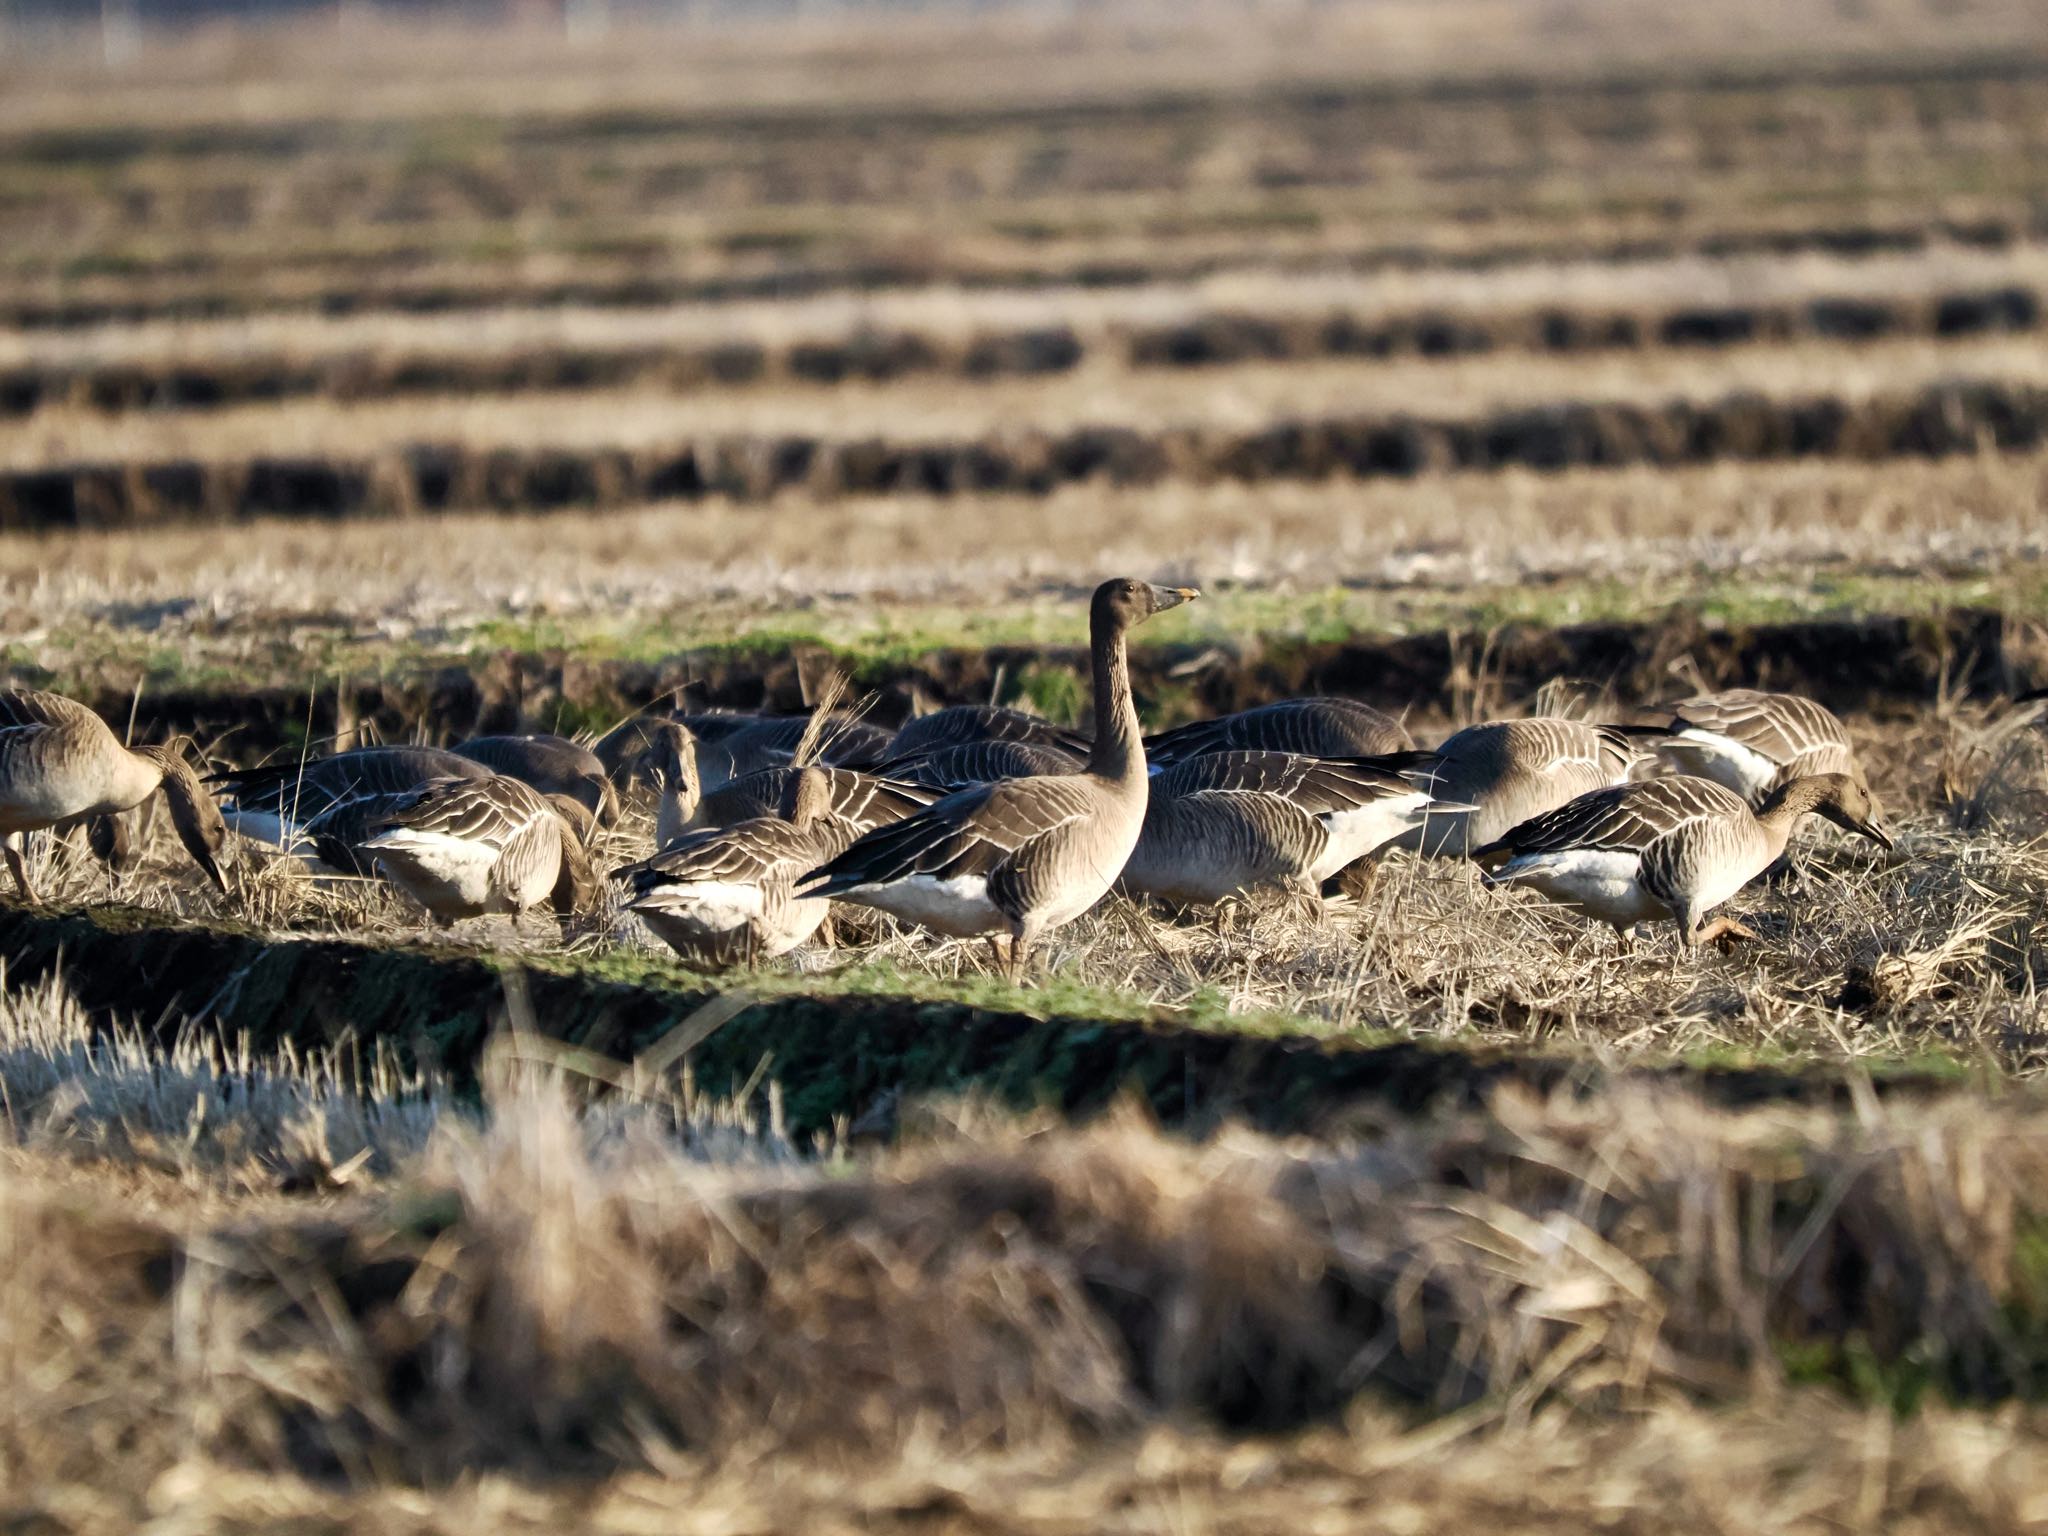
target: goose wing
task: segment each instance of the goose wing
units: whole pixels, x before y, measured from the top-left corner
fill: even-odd
[[[1147,755],[1160,763],[1179,762],[1192,755],[1225,750],[1270,750],[1329,757],[1375,755],[1410,749],[1415,745],[1401,723],[1378,709],[1354,700],[1331,697],[1315,697],[1277,702],[1211,721],[1198,722],[1146,739]]]
[[[852,839],[850,826],[830,819],[802,828],[775,817],[761,817],[726,828],[708,829],[687,835],[651,857],[613,872],[613,878],[629,884],[637,897],[666,885],[709,882],[743,884],[792,879],[816,867],[820,860],[842,851]]]
[[[1822,705],[1798,695],[1740,689],[1684,700],[1671,709],[1679,729],[1692,728],[1728,737],[1776,763],[1788,763],[1808,753],[1833,747],[1847,748],[1850,742],[1840,720]]]
[[[990,876],[1032,845],[1060,829],[1082,821],[1100,808],[1086,776],[1003,780],[962,790],[904,820],[868,833],[836,857],[798,882],[804,894],[831,896],[920,876],[943,881],[970,875]]]
[[[289,812],[295,807],[307,819],[343,802],[364,797],[402,794],[437,779],[454,778],[481,780],[493,776],[489,767],[437,748],[403,746],[366,748],[300,763],[288,762],[218,773],[209,777],[245,811]]]
[[[105,730],[105,722],[85,705],[59,694],[37,690],[12,689],[0,691],[0,727],[97,726]]]
[[[821,768],[827,779],[831,818],[849,824],[856,833],[896,821],[934,803],[941,795],[936,788],[850,769]],[[779,816],[790,780],[798,770],[788,767],[762,769],[736,779],[703,797],[696,816],[701,827],[731,827],[752,819]]]
[[[1076,774],[1084,770],[1086,760],[1070,751],[1044,742],[1002,739],[991,739],[938,747],[915,757],[894,759],[881,771],[912,783],[948,789],[1003,779]]]
[[[1429,752],[1403,752],[1374,757],[1330,758],[1274,751],[1224,751],[1195,756],[1164,770],[1151,784],[1152,797],[1170,799],[1202,793],[1259,793],[1276,795],[1312,815],[1351,810],[1388,797],[1413,795],[1418,788],[1426,788],[1438,758]]]
[[[1704,821],[1748,817],[1747,803],[1721,785],[1702,778],[1675,776],[1595,790],[1519,825],[1472,856],[1487,865],[1522,856],[1573,851],[1641,852],[1686,827]]]

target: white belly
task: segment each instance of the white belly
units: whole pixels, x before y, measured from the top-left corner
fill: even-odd
[[[1625,851],[1574,850],[1513,858],[1493,877],[1498,881],[1525,885],[1596,918],[1621,927],[1671,915],[1668,909],[1643,889],[1639,881],[1640,855]]]
[[[919,875],[849,893],[844,899],[881,910],[899,918],[956,938],[1010,931],[1010,920],[989,898],[986,878],[978,875],[942,879],[927,875]]]
[[[455,917],[519,911],[545,895],[552,884],[552,876],[539,893],[507,891],[497,883],[498,853],[494,849],[441,834],[394,829],[369,840],[363,847],[374,855],[387,877],[436,916]]]
[[[744,882],[705,881],[660,887],[627,908],[641,918],[652,932],[682,954],[723,963],[778,956],[802,944],[814,934],[829,911],[830,901],[820,897],[775,901],[757,885]]]
[[[1310,872],[1317,881],[1327,879],[1353,863],[1388,846],[1422,822],[1424,808],[1432,802],[1429,792],[1418,790],[1411,794],[1390,797],[1355,809],[1331,813],[1321,818],[1330,839],[1327,848]]]
[[[1724,735],[1695,728],[1687,728],[1657,744],[1659,753],[1681,770],[1715,781],[1753,803],[1770,787],[1780,771],[1780,764],[1751,748]]]

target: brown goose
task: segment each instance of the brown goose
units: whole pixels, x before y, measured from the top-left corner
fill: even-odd
[[[1473,855],[1494,883],[1520,883],[1614,926],[1624,937],[1635,924],[1667,917],[1676,920],[1684,946],[1724,937],[1755,939],[1755,933],[1727,917],[1701,928],[1701,920],[1779,858],[1800,819],[1812,811],[1889,849],[1892,843],[1877,806],[1863,787],[1844,773],[1799,777],[1776,787],[1758,810],[1720,783],[1699,777],[1674,776],[1600,789],[1514,828]]]
[[[896,780],[948,789],[1009,778],[1073,774],[1085,771],[1086,757],[1048,743],[1016,740],[986,740],[938,748],[919,756],[892,761],[884,770]]]
[[[1435,857],[1464,857],[1474,848],[1491,844],[1520,824],[1595,790],[1626,782],[1636,755],[1623,732],[1562,718],[1540,717],[1475,724],[1451,735],[1437,749],[1435,792],[1447,805],[1430,809],[1421,827],[1401,837],[1399,844]]]
[[[620,808],[603,761],[590,748],[556,734],[482,736],[458,744],[452,751],[500,774],[516,778],[545,794],[565,796],[583,805],[604,829],[616,825]]]
[[[418,746],[384,746],[361,748],[302,763],[290,761],[211,775],[209,779],[230,801],[222,808],[227,822],[240,836],[275,847],[303,850],[306,826],[317,818],[327,818],[329,830],[352,842],[358,839],[336,819],[337,808],[347,802],[403,792],[440,778],[487,779],[492,771],[479,763],[446,750]]]
[[[782,812],[689,834],[646,861],[615,872],[613,878],[629,882],[634,898],[625,907],[640,917],[652,932],[686,958],[709,965],[750,964],[780,955],[811,939],[830,909],[827,898],[796,896],[795,880],[848,846],[854,836],[850,823],[833,816],[828,770],[810,767],[784,771]]]
[[[1079,775],[1008,779],[955,792],[902,821],[872,832],[798,883],[799,894],[838,898],[874,907],[948,935],[1009,935],[1008,969],[1016,976],[1039,935],[1080,915],[1106,894],[1130,857],[1142,829],[1148,792],[1145,752],[1129,679],[1126,634],[1138,622],[1199,595],[1190,588],[1164,588],[1124,577],[1105,582],[1095,591],[1089,612],[1096,726],[1087,770]]]
[[[1199,754],[1230,750],[1278,751],[1325,758],[1370,757],[1415,748],[1415,743],[1400,721],[1366,704],[1338,697],[1313,697],[1280,701],[1212,720],[1190,723],[1147,739],[1145,746],[1154,771]]]
[[[1418,825],[1432,801],[1433,754],[1412,751],[1376,758],[1326,759],[1274,752],[1228,752],[1198,755],[1153,777],[1141,837],[1120,878],[1122,887],[1179,905],[1207,905],[1269,884],[1315,901],[1324,881]]]
[[[0,846],[21,896],[29,902],[37,901],[23,857],[25,834],[77,821],[108,817],[136,806],[161,789],[181,844],[219,889],[226,890],[221,867],[228,833],[218,808],[176,746],[124,747],[100,718],[84,706],[56,694],[19,689],[0,696],[0,717],[15,722],[0,728]]]
[[[1649,737],[1656,751],[1678,772],[1712,779],[1757,805],[1777,786],[1797,777],[1834,773],[1849,775],[1867,792],[1868,784],[1842,721],[1822,705],[1798,695],[1736,689],[1691,698],[1669,707],[1669,720],[1655,725],[1622,727],[1628,734]]]
[[[443,924],[487,914],[516,914],[547,900],[563,918],[591,905],[598,885],[576,826],[593,824],[586,808],[566,797],[548,797],[518,779],[493,774],[481,779],[444,779],[372,801],[362,812],[365,834],[357,852]]]
[[[1087,754],[1090,744],[1087,737],[1020,710],[998,705],[963,705],[946,707],[911,719],[898,729],[890,743],[890,762],[922,757],[942,749],[999,741],[1042,745],[1064,750],[1079,758]]]

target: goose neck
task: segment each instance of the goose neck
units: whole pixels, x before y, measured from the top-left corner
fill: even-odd
[[[1091,645],[1094,692],[1095,734],[1089,765],[1091,774],[1121,782],[1144,779],[1146,768],[1140,725],[1131,688],[1124,626],[1112,615],[1095,619]]]

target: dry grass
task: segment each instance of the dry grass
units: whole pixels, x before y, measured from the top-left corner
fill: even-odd
[[[770,349],[873,330],[910,332],[953,346],[980,332],[1066,325],[1090,340],[1124,328],[1181,323],[1214,310],[1282,317],[1340,312],[1369,318],[1428,310],[1481,318],[1542,307],[1600,313],[1694,305],[1760,305],[1830,298],[1897,300],[1998,287],[2048,288],[2048,249],[2032,244],[1990,251],[1938,244],[1926,251],[1853,260],[1820,252],[1786,257],[1684,258],[1631,262],[1534,263],[1485,272],[1422,269],[1346,274],[1287,274],[1253,268],[1189,282],[1163,282],[1108,290],[1070,287],[1024,290],[935,288],[645,309],[509,308],[456,315],[363,315],[257,314],[230,320],[172,321],[0,333],[0,365],[229,364],[269,356],[298,360],[338,356],[468,358],[539,351],[753,343]]]
[[[1284,633],[1290,597],[1352,586],[1366,627],[1399,626],[1404,602],[1494,601],[1486,590],[1611,581],[1633,591],[1642,607],[1679,600],[1713,576],[1827,607],[1833,583],[2017,571],[2040,559],[2045,455],[1938,462],[1730,464],[1673,472],[1636,469],[1328,484],[1073,486],[1039,497],[782,499],[767,507],[718,501],[580,516],[447,516],[432,523],[433,562],[422,563],[419,523],[260,523],[231,530],[174,528],[0,539],[0,606],[16,644],[52,668],[175,645],[188,666],[245,667],[273,636],[304,626],[324,644],[462,646],[489,619],[592,621],[613,632],[665,625],[712,637],[799,625],[841,640],[1033,611],[1050,634],[1070,631],[1075,576],[1126,569],[1273,590],[1261,630]]]
[[[596,1138],[554,1082],[506,1070],[494,1075],[484,1120],[444,1116],[422,1159],[315,1204],[223,1198],[202,1165],[175,1194],[119,1165],[0,1156],[0,1340],[11,1369],[0,1440],[18,1508],[69,1529],[241,1529],[292,1517],[318,1529],[780,1529],[1255,1530],[1276,1526],[1410,1531],[1433,1519],[1566,1528],[1774,1530],[2018,1528],[2040,1517],[2041,1415],[1928,1406],[1894,1420],[1930,1384],[1996,1397],[2037,1379],[2044,1119],[2032,1100],[1822,1111],[1711,1112],[1679,1093],[1634,1091],[1588,1102],[1502,1096],[1486,1112],[1293,1144],[1236,1132],[1190,1147],[1123,1115],[1077,1134],[960,1111],[922,1121],[899,1149],[823,1165],[702,1156],[645,1113]],[[1859,1382],[1868,1412],[1789,1375]]]
[[[2048,379],[2041,347],[2032,338],[1893,342],[1864,345],[1763,345],[1704,355],[1689,351],[1380,362],[1363,360],[1241,365],[1225,371],[1127,370],[1105,363],[1048,379],[997,379],[972,390],[915,377],[900,384],[748,388],[680,398],[668,392],[593,392],[352,402],[309,401],[198,412],[131,413],[115,417],[67,406],[44,407],[11,427],[0,447],[0,467],[21,469],[79,461],[233,460],[258,456],[364,457],[426,441],[479,445],[641,448],[735,434],[811,433],[836,438],[945,439],[1096,427],[1249,429],[1297,416],[1438,415],[1461,419],[1495,408],[1543,403],[1708,400],[1747,390],[1785,397],[1827,396],[1853,401],[1960,378],[2036,384]]]

